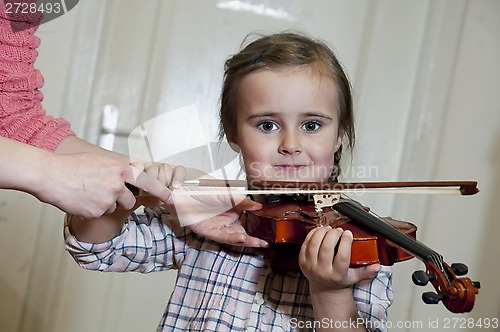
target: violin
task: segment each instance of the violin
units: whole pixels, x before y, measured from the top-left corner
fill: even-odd
[[[276,202],[264,204],[262,209],[255,211],[247,211],[246,216],[246,230],[248,234],[262,239],[273,245],[273,249],[266,253],[270,260],[272,268],[283,270],[299,270],[298,255],[301,246],[310,230],[319,226],[330,226],[334,228],[339,227],[352,232],[354,237],[352,245],[350,267],[360,267],[376,263],[388,266],[413,258],[413,255],[409,254],[390,241],[366,229],[344,217],[334,210],[324,212],[324,217],[320,218],[314,210],[314,205],[298,202]],[[384,217],[385,221],[405,234],[415,239],[417,227],[413,224]]]
[[[474,308],[475,296],[479,293],[480,283],[464,277],[468,272],[467,266],[461,262],[449,265],[444,261],[443,256],[416,239],[417,227],[411,223],[387,218],[380,218],[351,200],[340,198],[339,193],[364,191],[395,192],[416,193],[423,192],[418,188],[426,188],[424,193],[430,193],[426,190],[437,189],[438,193],[459,193],[463,195],[473,195],[479,192],[476,181],[381,182],[349,183],[324,183],[271,181],[247,183],[239,180],[202,180],[184,181],[184,186],[213,187],[236,187],[253,188],[248,190],[238,190],[238,194],[263,195],[300,196],[312,194],[314,200],[288,200],[265,203],[260,211],[246,211],[245,228],[248,234],[265,240],[271,244],[266,253],[271,262],[271,266],[280,269],[298,269],[298,255],[302,244],[311,228],[322,226],[340,227],[353,233],[354,239],[351,251],[351,267],[358,267],[376,263],[389,265],[416,257],[424,263],[426,269],[414,272],[412,276],[413,283],[419,286],[426,286],[430,281],[436,292],[424,292],[421,299],[427,304],[436,304],[441,301],[448,310],[454,313],[470,312]],[[227,188],[219,191],[215,190],[184,192],[178,193],[188,195],[233,195]],[[130,185],[126,185],[135,194],[140,196],[140,190]]]
[[[248,234],[265,240],[272,245],[266,254],[270,261],[272,267],[280,270],[298,269],[298,256],[300,248],[308,233],[314,227],[323,226],[340,227],[353,233],[354,238],[351,251],[350,267],[358,267],[376,263],[387,265],[417,257],[425,264],[426,270],[413,272],[412,279],[417,286],[426,286],[430,280],[436,292],[424,292],[421,299],[427,304],[435,304],[441,301],[450,312],[457,313],[470,312],[473,308],[476,294],[478,294],[480,283],[462,276],[468,273],[467,265],[460,263],[448,264],[443,260],[443,256],[416,239],[417,228],[414,224],[387,218],[381,218],[369,212],[369,208],[364,208],[354,201],[346,199],[339,199],[339,195],[318,194],[315,202],[287,199],[263,204],[262,210],[246,212],[246,230]],[[470,195],[479,192],[474,182],[459,183],[453,182],[453,186],[458,185],[461,195]],[[332,183],[321,187],[338,187],[343,184]],[[301,187],[307,187],[307,184],[301,183]]]

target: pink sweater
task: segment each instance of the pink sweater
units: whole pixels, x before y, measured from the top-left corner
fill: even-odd
[[[42,15],[18,14],[7,14],[4,0],[0,0],[0,135],[47,150],[54,150],[61,141],[66,137],[74,134],[66,120],[48,116],[42,106],[43,94],[39,89],[43,86],[44,79],[39,70],[34,68],[34,63],[38,54],[36,50],[40,43],[40,39],[34,35]],[[12,28],[12,24],[17,25],[15,33]]]

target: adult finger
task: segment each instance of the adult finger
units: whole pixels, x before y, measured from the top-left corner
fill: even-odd
[[[110,213],[114,211],[118,205],[123,208],[128,210],[133,208],[136,202],[136,199],[133,193],[124,185],[124,187],[122,191],[118,197],[117,198],[113,211],[109,211],[106,213]]]
[[[131,184],[143,190],[149,194],[158,198],[163,202],[167,202],[171,196],[171,192],[166,185],[161,182],[156,178],[150,175],[145,172],[140,172],[137,176],[133,176],[126,179],[126,182]]]

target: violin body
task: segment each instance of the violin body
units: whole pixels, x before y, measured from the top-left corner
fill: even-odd
[[[318,215],[311,204],[296,202],[267,203],[261,210],[247,212],[246,230],[249,235],[262,238],[272,245],[267,255],[272,267],[279,269],[299,269],[298,262],[298,256],[301,246],[310,230],[319,226],[340,227],[345,230],[350,230],[354,236],[351,252],[351,267],[359,267],[377,263],[390,266],[397,262],[408,260],[413,256],[383,237],[350,222],[348,218],[343,217],[333,210],[324,213],[322,220]],[[389,218],[385,218],[386,221],[411,237],[416,238],[417,227],[410,223],[399,221]]]
[[[463,263],[446,264],[441,255],[416,239],[416,226],[410,223],[398,221],[388,218],[383,219],[367,212],[367,208],[360,207],[357,203],[351,201],[332,199],[330,208],[325,209],[322,203],[323,198],[329,201],[328,194],[319,199],[319,207],[309,202],[301,202],[287,201],[264,204],[261,210],[247,211],[246,230],[248,234],[266,240],[271,245],[266,253],[273,268],[281,270],[299,269],[298,260],[301,246],[311,229],[320,226],[340,227],[353,233],[354,238],[351,250],[351,267],[359,267],[377,263],[388,265],[415,257],[423,261],[427,271],[415,271],[412,276],[413,282],[420,287],[431,283],[436,291],[423,293],[422,300],[427,304],[435,304],[441,301],[450,312],[457,313],[471,312],[473,306],[481,284],[463,276],[469,271]],[[320,212],[316,212],[317,207]]]

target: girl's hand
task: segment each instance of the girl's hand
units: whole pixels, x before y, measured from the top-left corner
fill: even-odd
[[[244,211],[261,209],[261,204],[253,201],[240,194],[226,195],[205,195],[201,196],[175,195],[175,190],[188,192],[190,188],[182,188],[182,183],[187,179],[212,178],[201,171],[180,166],[173,166],[163,163],[145,164],[133,163],[137,169],[143,168],[145,173],[156,178],[173,190],[171,197],[163,206],[169,212],[177,215],[179,222],[182,226],[189,226],[195,233],[220,243],[251,247],[265,247],[269,244],[265,241],[248,235],[240,222],[240,217]],[[162,202],[149,198],[143,206],[158,206]],[[195,192],[197,188],[191,188]]]
[[[246,232],[241,222],[241,218],[244,218],[243,211],[255,210],[261,208],[260,204],[246,198],[238,205],[234,208],[230,210],[205,221],[196,223],[189,226],[194,232],[205,237],[218,242],[230,244],[238,246],[255,247],[268,247],[269,245],[266,241],[249,235]]]
[[[299,264],[302,271],[309,281],[311,293],[315,292],[334,291],[344,289],[363,280],[375,277],[380,268],[380,264],[375,264],[359,268],[349,268],[350,258],[353,236],[350,231],[345,231],[340,228],[333,229],[329,227],[319,227],[312,230],[308,235],[302,246],[299,256]]]

